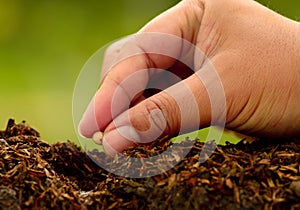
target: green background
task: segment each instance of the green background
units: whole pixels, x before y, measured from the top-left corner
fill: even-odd
[[[18,121],[25,120],[42,133],[42,139],[52,142],[70,140],[78,142],[72,120],[72,96],[76,78],[87,59],[99,48],[109,42],[126,35],[134,33],[155,16],[180,1],[177,0],[123,0],[101,1],[92,0],[88,1],[70,0],[0,0],[0,129],[4,128],[8,118],[12,117]],[[295,0],[270,0],[261,2],[278,12],[293,19],[300,20],[300,2]]]

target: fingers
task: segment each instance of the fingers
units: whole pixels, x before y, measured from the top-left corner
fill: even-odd
[[[93,133],[99,130],[103,130],[113,118],[117,116],[124,111],[129,108],[134,98],[138,100],[148,84],[150,77],[156,77],[163,73],[162,69],[167,69],[176,63],[176,58],[180,58],[180,51],[182,51],[182,39],[171,35],[161,34],[143,33],[132,37],[132,39],[128,39],[119,53],[115,65],[110,61],[106,62],[112,67],[108,72],[105,68],[105,73],[102,85],[95,95],[95,96],[87,109],[79,125],[79,132],[84,136],[89,138],[92,137]],[[114,97],[117,99],[115,104],[112,103]],[[169,80],[167,77],[165,81]]]
[[[217,124],[226,119],[221,114],[225,114],[226,104],[224,94],[219,100],[221,86],[216,74],[209,71],[203,70],[202,73],[196,74],[145,100],[123,113],[113,120],[106,128],[104,132],[103,143],[104,150],[111,155],[122,151],[135,144],[142,143],[148,143],[163,137],[186,132],[196,130],[200,127],[205,127],[210,125],[210,123]]]
[[[158,75],[154,72],[148,71],[152,69],[167,69],[173,66],[177,59],[182,55],[186,56],[192,50],[182,45],[182,38],[186,39],[192,42],[195,31],[190,28],[190,24],[200,25],[199,18],[194,15],[189,15],[193,18],[189,19],[186,13],[190,13],[192,8],[195,13],[202,12],[201,8],[190,3],[180,3],[172,9],[166,12],[148,24],[137,34],[120,41],[108,49],[104,63],[103,78],[102,85],[95,95],[89,106],[84,114],[79,126],[79,132],[86,137],[91,138],[96,131],[103,131],[112,120],[130,107],[133,98],[138,100],[132,104],[140,102],[142,92],[147,86],[150,78]],[[182,31],[188,31],[183,35]],[[154,32],[164,32],[162,33],[152,33]],[[133,74],[134,81],[131,79]],[[189,62],[192,63],[192,58]]]
[[[79,126],[79,131],[84,137],[91,138],[96,131],[103,130],[112,119],[125,110],[130,106],[131,99],[135,96],[136,92],[135,90],[140,90],[145,89],[148,81],[148,74],[144,71],[140,73],[135,74],[136,82],[131,79],[125,80],[128,76],[133,74],[135,70],[143,69],[147,69],[148,67],[146,59],[143,55],[137,55],[123,61],[118,64],[106,75],[102,85],[95,95],[84,114]],[[112,101],[114,97],[117,98],[114,105],[112,105]],[[122,83],[124,79],[125,81]],[[122,86],[120,86],[121,82]]]

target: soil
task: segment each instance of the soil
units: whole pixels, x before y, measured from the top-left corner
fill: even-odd
[[[61,142],[50,144],[40,139],[39,133],[24,122],[17,124],[13,120],[9,120],[6,130],[0,131],[0,209],[120,209],[259,209],[300,209],[300,139],[283,139],[279,140],[263,139],[251,143],[242,141],[234,145],[229,143],[225,146],[216,145],[216,150],[214,140],[206,144],[196,142],[187,156],[174,167],[163,173],[145,178],[128,178],[115,175],[101,168],[92,161],[84,151],[72,142]],[[139,157],[134,160],[141,162],[140,167],[152,167],[150,163],[145,163],[144,158],[157,155],[163,151],[174,146],[170,141],[162,141],[151,145],[145,145],[130,149],[124,152],[122,157]],[[89,151],[89,156],[98,158],[107,165],[118,164],[121,160],[115,157],[110,157],[96,151]],[[215,149],[211,156],[205,161],[199,162],[200,152],[210,148]],[[182,151],[188,150],[191,141],[187,140],[179,144]],[[176,155],[168,153],[163,157],[170,160],[177,159]],[[118,170],[127,170],[131,165],[119,164]]]

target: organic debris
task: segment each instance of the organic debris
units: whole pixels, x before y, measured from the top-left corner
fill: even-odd
[[[7,127],[4,131],[0,131],[0,209],[231,209],[300,209],[300,139],[279,140],[261,140],[250,143],[242,141],[235,145],[229,143],[225,146],[218,146],[212,141],[206,144],[198,142],[192,145],[190,139],[176,145],[177,153],[163,152],[176,146],[168,141],[164,141],[150,145],[139,146],[125,151],[122,156],[110,157],[98,152],[97,150],[84,152],[72,142],[49,144],[41,140],[38,132],[25,123],[15,124],[13,120],[9,120]],[[151,172],[162,162],[156,162],[158,165],[153,164],[149,159],[160,154],[162,160],[168,160],[170,164],[180,162],[175,166],[166,171],[162,163],[161,173],[151,177]],[[126,172],[129,177],[138,175],[146,178],[128,178],[116,175],[103,169],[93,162],[89,157],[111,169],[115,168],[118,173]],[[133,162],[123,161],[132,158],[137,168],[131,168]],[[201,151],[208,152],[204,162]],[[180,160],[180,154],[187,152],[187,156]]]

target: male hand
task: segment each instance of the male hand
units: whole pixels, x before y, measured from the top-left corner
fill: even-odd
[[[300,44],[300,29],[299,24],[278,14],[251,0],[229,0],[225,2],[220,0],[183,0],[179,4],[155,18],[138,32],[136,40],[126,39],[111,46],[106,53],[104,69],[105,74],[101,86],[83,117],[79,127],[80,133],[90,139],[96,131],[104,131],[102,143],[105,151],[112,155],[125,149],[137,143],[146,143],[157,138],[175,135],[180,131],[189,131],[197,128],[201,128],[224,121],[226,128],[249,135],[278,137],[299,136],[300,129],[300,60],[299,56]],[[150,85],[157,85],[165,90],[148,97],[144,92],[138,92],[146,89]],[[175,41],[179,39],[192,43],[196,48],[189,47],[181,42]],[[167,76],[172,74],[177,75],[181,80]],[[224,96],[224,103],[217,98]],[[205,56],[199,56],[198,48]],[[185,60],[187,64],[177,61],[181,59]],[[175,39],[167,39],[167,34]],[[221,86],[224,94],[219,91]],[[211,107],[218,107],[214,111]],[[188,68],[190,64],[194,69]],[[215,70],[217,77],[213,74]]]

